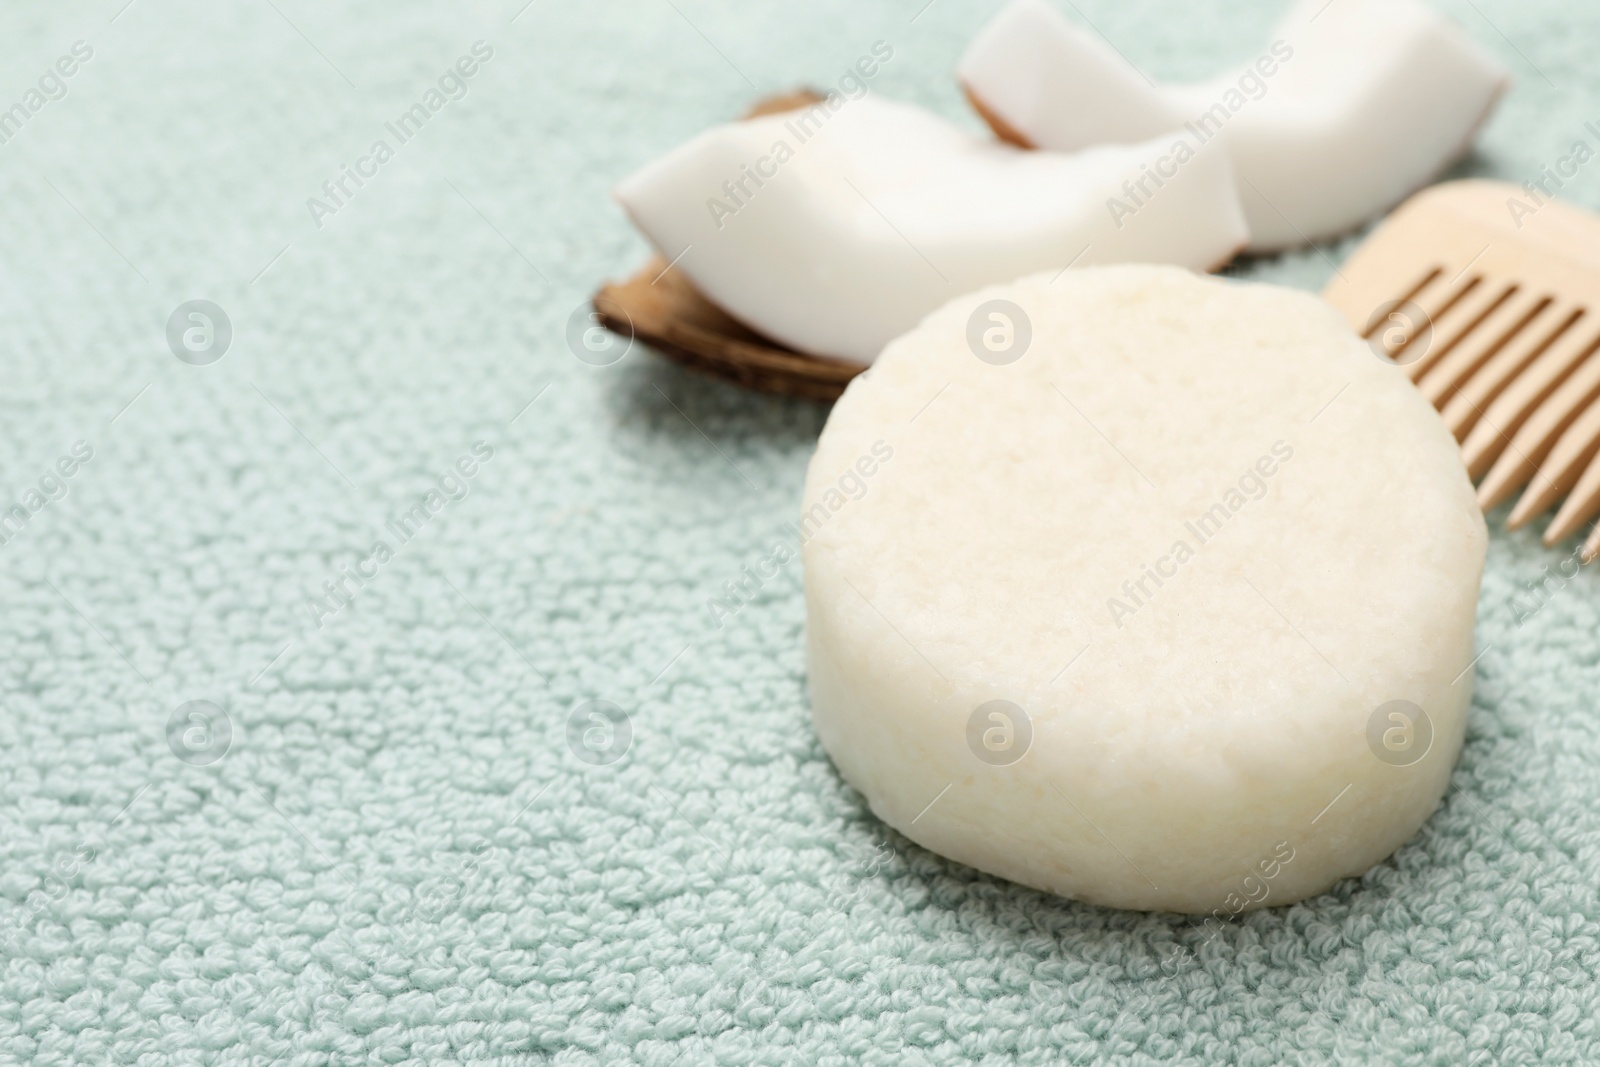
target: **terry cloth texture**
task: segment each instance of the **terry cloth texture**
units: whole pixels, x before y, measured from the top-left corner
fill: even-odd
[[[1566,556],[1492,518],[1469,737],[1447,799],[1414,841],[1367,875],[1301,905],[1252,913],[1209,942],[1183,918],[1099,910],[1024,890],[940,859],[886,830],[837,776],[809,725],[798,563],[766,568],[738,613],[717,620],[707,605],[784,539],[825,408],[749,394],[681,372],[638,347],[605,367],[574,358],[568,321],[598,281],[633,271],[648,252],[606,195],[613,181],[763,93],[837,79],[880,39],[894,47],[871,91],[924,104],[976,127],[950,76],[957,54],[994,8],[973,0],[718,5],[707,0],[381,2],[98,0],[0,10],[0,105],[24,100],[78,40],[93,50],[0,147],[0,500],[43,504],[0,549],[0,1062],[45,1064],[754,1063],[1592,1063],[1600,1061],[1600,587],[1588,569],[1531,603],[1527,589]],[[1600,100],[1597,15],[1557,0],[1462,0],[1449,10],[1520,79],[1464,171],[1523,180],[1569,152]],[[1278,5],[1076,1],[1076,11],[1155,77],[1195,77],[1255,55]],[[232,328],[222,359],[202,366],[174,358],[167,321],[196,298],[220,306]],[[1243,266],[1241,273],[1318,288],[1352,243]],[[181,312],[172,335],[192,361],[219,351],[224,331]],[[1564,192],[1600,208],[1600,173],[1582,170]]]

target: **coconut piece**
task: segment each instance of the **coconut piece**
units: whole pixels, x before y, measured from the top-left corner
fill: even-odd
[[[1174,267],[1120,266],[1038,275],[953,300],[890,345],[834,406],[808,471],[801,519],[810,689],[818,735],[840,771],[887,823],[924,846],[990,873],[1098,905],[1230,916],[1244,908],[1295,902],[1380,862],[1413,835],[1439,802],[1459,752],[1472,683],[1473,625],[1487,532],[1451,435],[1401,371],[1377,359],[1327,303],[1293,289],[1198,277]]]
[[[836,400],[849,380],[866,369],[864,364],[804,355],[777,345],[748,329],[702,296],[682,274],[659,257],[652,257],[639,272],[625,280],[606,284],[593,296],[593,306],[603,325],[620,335],[642,339],[661,355],[692,370],[717,377],[760,392],[824,401]]]
[[[707,298],[758,333],[808,355],[870,363],[884,344],[956,294],[1033,271],[1110,262],[1170,262],[1203,269],[1226,263],[1247,238],[1228,161],[1220,154],[1193,161],[1133,218],[1114,218],[1105,201],[1173,149],[1174,137],[1164,136],[1135,145],[1091,149],[1070,155],[1025,152],[975,136],[919,108],[868,97],[851,100],[834,94],[810,108],[713,127],[620,183],[615,195],[645,235]]]
[[[1417,0],[1303,0],[1289,10],[1253,63],[1199,84],[1153,84],[1100,37],[1073,24],[1044,0],[1014,0],[983,28],[958,64],[958,77],[978,110],[1001,138],[1042,148],[1071,152],[1090,144],[1140,142],[1163,131],[1180,128],[1201,154],[1225,151],[1232,155],[1255,251],[1276,250],[1340,234],[1381,213],[1436,176],[1464,153],[1510,81],[1508,72],[1455,24]],[[1132,208],[1141,195],[1137,192],[1123,200]]]
[[[865,369],[865,364],[807,356],[760,336],[711,303],[675,268],[656,255],[630,278],[602,285],[591,301],[600,322],[615,333],[645,341],[659,354],[690,369],[762,392],[825,401],[836,400],[849,380]],[[743,116],[751,118],[799,109],[824,100],[823,95],[806,87],[760,99]]]

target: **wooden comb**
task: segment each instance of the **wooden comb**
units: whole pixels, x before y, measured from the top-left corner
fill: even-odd
[[[1463,459],[1486,512],[1523,489],[1506,522],[1514,530],[1561,502],[1542,539],[1549,546],[1569,537],[1600,510],[1600,314],[1590,314],[1590,305],[1600,306],[1600,217],[1507,183],[1471,179],[1434,186],[1409,198],[1353,253],[1323,293],[1381,358],[1391,360],[1418,385],[1462,446]],[[1600,554],[1599,526],[1580,549],[1584,563]]]

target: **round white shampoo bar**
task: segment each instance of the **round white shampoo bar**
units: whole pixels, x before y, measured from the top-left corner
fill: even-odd
[[[1204,278],[1174,267],[1112,266],[1042,274],[954,299],[890,345],[833,408],[809,469],[802,517],[809,673],[816,729],[836,765],[882,819],[921,845],[987,872],[1097,905],[1218,915],[1294,902],[1368,870],[1412,837],[1439,802],[1462,743],[1472,679],[1474,616],[1486,546],[1486,528],[1450,433],[1401,371],[1384,363],[1318,298],[1280,287]]]

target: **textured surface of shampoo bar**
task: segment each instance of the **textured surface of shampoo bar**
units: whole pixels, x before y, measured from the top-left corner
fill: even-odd
[[[810,683],[816,727],[834,762],[883,819],[924,846],[989,872],[1092,903],[1218,915],[1301,899],[1381,862],[1416,832],[1441,798],[1460,747],[1472,682],[1473,625],[1487,532],[1452,440],[1424,399],[1317,298],[1289,289],[1210,279],[1169,267],[1107,267],[1039,275],[953,301],[888,346],[872,370],[852,383],[831,414],[809,471],[803,519]]]

